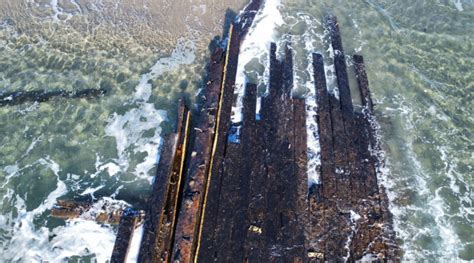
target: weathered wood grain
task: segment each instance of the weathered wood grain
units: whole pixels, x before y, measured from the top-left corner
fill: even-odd
[[[124,262],[127,257],[128,252],[135,228],[139,218],[139,213],[131,208],[127,208],[123,213],[121,218],[113,251],[110,262],[113,263],[120,263]]]

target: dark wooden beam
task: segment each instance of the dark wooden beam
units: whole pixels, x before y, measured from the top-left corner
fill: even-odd
[[[32,91],[22,91],[3,93],[0,94],[0,107],[5,106],[10,106],[17,105],[29,102],[46,102],[51,100],[55,98],[93,98],[102,96],[108,92],[106,89],[82,89],[84,90],[70,91],[63,90],[51,91],[42,90]]]
[[[294,140],[293,144],[295,169],[295,179],[296,195],[294,198],[294,203],[297,219],[297,225],[295,231],[295,241],[294,243],[301,247],[299,252],[301,252],[301,258],[303,262],[308,262],[307,253],[308,245],[306,241],[306,226],[310,223],[308,213],[308,198],[309,194],[308,187],[308,157],[307,132],[306,121],[307,115],[305,99],[299,99],[293,98]]]
[[[357,121],[359,126],[362,131],[362,136],[360,144],[362,148],[361,153],[363,160],[369,160],[364,162],[363,163],[364,167],[363,169],[366,175],[366,180],[367,190],[371,195],[377,192],[377,185],[378,187],[376,172],[376,165],[382,165],[377,156],[374,156],[374,152],[380,152],[380,145],[376,136],[377,131],[373,124],[374,118],[374,108],[369,87],[369,83],[365,67],[363,56],[359,55],[353,55],[354,62],[354,66],[361,97],[363,109],[362,113],[358,115]]]
[[[353,57],[354,62],[354,66],[356,73],[357,80],[361,97],[362,105],[372,112],[373,110],[373,104],[369,87],[369,83],[365,67],[363,56],[356,54]]]
[[[218,192],[219,185],[211,183],[219,180],[218,175],[222,167],[222,162],[225,155],[225,147],[228,133],[230,126],[230,117],[239,55],[241,39],[239,35],[238,28],[232,25],[230,29],[229,37],[222,77],[222,84],[217,109],[217,115],[215,119],[215,132],[212,143],[203,147],[213,147],[210,153],[209,168],[203,175],[199,169],[190,171],[190,180],[185,191],[188,197],[184,199],[180,218],[178,222],[174,250],[174,260],[179,260],[183,262],[189,262],[193,261],[200,249],[202,232],[206,228],[205,223],[209,186],[216,187]],[[205,165],[201,169],[205,169],[206,164],[201,163],[200,166]]]
[[[140,215],[138,211],[136,211],[131,208],[128,208],[124,210],[121,218],[114,247],[110,262],[113,263],[120,263],[124,262],[127,257],[131,240],[132,240],[133,234]]]
[[[313,56],[313,65],[317,104],[318,128],[321,151],[320,153],[321,157],[321,186],[323,194],[322,200],[332,198],[335,196],[336,192],[337,179],[334,174],[335,169],[334,154],[333,129],[331,115],[331,105],[327,88],[325,73],[324,68],[324,63],[322,55],[315,53]]]
[[[191,114],[181,100],[178,112],[178,118],[176,126],[176,131],[165,139],[165,143],[162,148],[156,177],[154,181],[152,194],[148,203],[149,205],[145,220],[144,231],[139,256],[140,261],[147,262],[156,262],[169,261],[173,242],[179,202],[181,201],[183,188],[185,165],[185,161],[189,139],[191,120]]]
[[[256,111],[257,89],[257,85],[248,83],[245,88],[245,94],[243,100],[242,114],[243,118],[241,130],[241,141],[240,154],[241,164],[238,168],[238,185],[235,193],[237,198],[233,213],[233,227],[230,237],[232,238],[229,243],[232,244],[229,255],[224,259],[228,262],[232,261],[245,262],[244,251],[245,243],[251,225],[248,219],[248,209],[250,193],[250,184],[253,164],[258,155],[254,146],[254,142],[256,135]]]
[[[353,107],[350,89],[344,52],[338,22],[335,16],[331,15],[327,17],[326,25],[328,29],[330,34],[331,44],[334,51],[334,63],[336,74],[337,80],[337,84],[339,91],[341,108],[343,112],[353,112]]]
[[[245,38],[246,34],[247,34],[249,29],[253,23],[255,17],[262,4],[263,0],[251,0],[249,3],[239,15],[237,18],[237,25],[240,27],[239,32],[240,37]]]

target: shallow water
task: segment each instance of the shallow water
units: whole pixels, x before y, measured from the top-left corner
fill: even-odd
[[[49,218],[49,211],[57,199],[91,199],[119,206],[130,204],[140,208],[149,191],[162,133],[170,129],[178,96],[185,96],[190,103],[195,102],[204,75],[208,41],[222,32],[226,9],[240,10],[245,1],[176,1],[40,0],[24,1],[0,0],[0,92],[17,90],[105,88],[110,91],[106,96],[89,100],[58,99],[51,102],[0,108],[0,207],[0,258],[4,261],[39,262],[44,259],[53,262],[93,258],[102,263],[110,256],[115,236],[113,227],[79,219],[66,222]],[[337,15],[340,22],[346,54],[361,53],[365,58],[386,157],[386,166],[382,168],[381,181],[388,189],[397,232],[407,261],[449,262],[466,260],[474,262],[473,199],[473,105],[473,38],[474,4],[472,0],[389,1],[267,0],[263,12],[257,16],[256,22],[243,46],[238,83],[243,83],[246,78],[260,83],[259,89],[262,96],[266,89],[265,76],[269,73],[265,67],[270,39],[281,44],[290,40],[295,53],[295,94],[308,97],[309,109],[316,107],[309,59],[312,51],[325,54],[329,84],[334,90],[333,69],[330,62],[331,51],[322,25],[324,16],[329,13]],[[316,126],[313,116],[308,116],[310,171],[319,165]],[[318,173],[312,172],[309,182],[318,182]]]

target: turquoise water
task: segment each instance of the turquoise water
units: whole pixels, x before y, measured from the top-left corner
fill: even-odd
[[[193,104],[202,84],[209,40],[221,33],[226,7],[239,11],[244,1],[223,1],[218,4],[207,1],[145,1],[139,5],[132,1],[16,1],[2,0],[0,4],[0,92],[17,90],[105,88],[111,91],[103,97],[88,99],[58,99],[45,103],[29,103],[0,109],[0,261],[13,262],[60,262],[80,259],[104,262],[110,256],[115,236],[114,227],[95,223],[82,218],[66,222],[48,217],[57,199],[93,200],[108,207],[128,205],[141,206],[149,191],[162,134],[170,129],[175,113],[176,99],[183,95]],[[381,170],[380,180],[388,189],[397,232],[406,262],[451,262],[474,261],[473,161],[473,74],[474,4],[472,0],[391,1],[267,0],[265,12],[259,15],[245,44],[240,81],[245,76],[259,82],[262,94],[265,89],[267,47],[270,39],[281,44],[290,39],[295,52],[296,93],[307,96],[310,107],[315,107],[309,63],[310,53],[317,50],[326,56],[328,84],[334,89],[333,70],[330,59],[331,51],[322,24],[325,14],[332,13],[339,17],[346,53],[350,55],[356,52],[364,55],[381,130],[386,164]],[[316,138],[310,138],[310,169],[318,166]],[[315,131],[316,123],[308,116],[308,131]],[[319,176],[312,172],[310,179],[317,182]]]

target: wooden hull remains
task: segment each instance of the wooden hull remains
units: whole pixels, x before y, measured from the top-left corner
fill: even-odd
[[[306,117],[311,109],[306,107],[305,99],[293,97],[293,56],[291,46],[285,45],[282,59],[277,58],[277,46],[273,43],[270,48],[270,76],[268,94],[263,98],[259,118],[256,118],[257,88],[255,84],[247,84],[245,90],[239,140],[229,140],[231,125],[231,115],[240,45],[260,5],[260,1],[253,1],[230,29],[227,49],[217,48],[211,56],[207,86],[204,92],[204,100],[195,125],[191,128],[190,113],[182,104],[180,111],[176,132],[166,137],[162,149],[156,178],[146,212],[143,236],[138,257],[139,262],[351,262],[363,259],[378,261],[399,261],[400,251],[395,239],[386,193],[377,181],[377,169],[382,161],[376,153],[379,146],[374,123],[373,108],[363,58],[355,54],[354,61],[363,110],[358,113],[353,106],[344,53],[336,17],[328,17],[327,24],[335,54],[334,60],[339,98],[327,90],[322,54],[313,54],[315,88],[318,107],[316,109],[321,150],[320,182],[308,187]],[[126,250],[123,245],[116,245],[116,250]],[[121,238],[116,242],[129,244]]]

